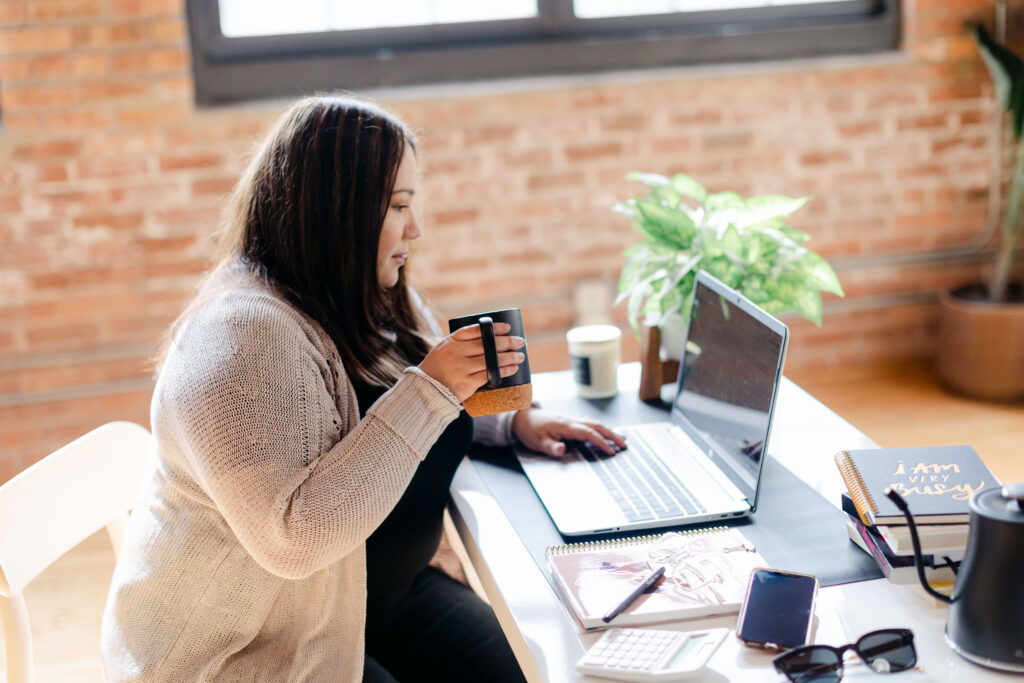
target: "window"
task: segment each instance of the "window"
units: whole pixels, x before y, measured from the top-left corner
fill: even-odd
[[[363,0],[187,0],[197,98],[202,103],[228,102],[261,97],[290,96],[326,89],[356,90],[404,85],[798,57],[894,50],[899,40],[899,0],[507,0]]]

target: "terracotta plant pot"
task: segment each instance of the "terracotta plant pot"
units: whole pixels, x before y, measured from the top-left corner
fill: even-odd
[[[940,294],[940,329],[936,358],[936,369],[941,382],[951,391],[973,398],[998,401],[1024,400],[1024,283],[1012,283],[1009,288],[1006,302],[996,303],[987,300],[985,286],[978,284],[964,286]]]

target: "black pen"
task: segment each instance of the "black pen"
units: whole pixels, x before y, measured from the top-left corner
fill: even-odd
[[[659,566],[636,587],[624,600],[602,617],[602,622],[609,623],[620,614],[629,607],[644,593],[657,583],[665,573],[665,566]]]

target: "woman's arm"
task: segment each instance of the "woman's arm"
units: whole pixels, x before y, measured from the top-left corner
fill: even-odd
[[[378,400],[364,418],[357,421],[353,393],[340,363],[326,355],[318,332],[285,303],[266,296],[218,310],[199,311],[164,367],[164,409],[153,413],[171,423],[158,425],[180,443],[195,477],[247,551],[269,572],[289,579],[303,578],[355,551],[384,519],[404,492],[421,459],[459,411],[459,403],[447,388],[413,367],[407,370],[394,387]]]

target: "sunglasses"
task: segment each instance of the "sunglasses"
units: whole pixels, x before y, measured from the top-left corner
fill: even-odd
[[[895,673],[915,667],[917,657],[913,642],[913,633],[908,629],[884,629],[865,634],[854,643],[838,647],[823,645],[806,645],[787,650],[773,659],[774,668],[794,683],[836,683],[841,680],[844,664],[843,655],[848,650],[852,650],[876,673]]]

